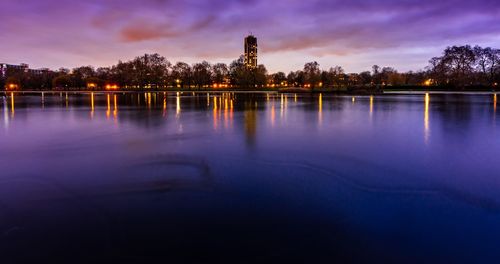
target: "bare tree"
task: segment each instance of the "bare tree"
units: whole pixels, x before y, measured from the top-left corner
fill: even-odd
[[[488,48],[483,48],[479,46],[474,46],[474,52],[476,59],[476,70],[482,75],[480,76],[481,80],[480,81],[487,83],[491,85],[495,79],[495,75],[500,63],[500,50],[487,47]]]
[[[318,62],[314,61],[315,62],[310,62],[305,64],[304,67],[304,73],[306,82],[310,85],[312,89],[314,89],[318,83],[320,79],[320,75],[321,73]]]
[[[228,66],[224,63],[217,63],[212,66],[212,73],[213,81],[218,84],[224,83],[227,78],[229,77],[229,71]]]
[[[188,63],[181,62],[177,62],[172,68],[171,76],[173,81],[176,85],[180,85],[182,89],[186,84],[189,88],[191,86],[192,78],[192,70]]]
[[[208,62],[204,61],[200,63],[195,63],[192,68],[193,74],[193,80],[195,85],[199,88],[203,87],[204,86],[210,85],[212,77],[211,72],[211,66]]]

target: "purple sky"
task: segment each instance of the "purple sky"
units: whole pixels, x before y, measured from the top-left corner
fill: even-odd
[[[109,66],[120,60],[127,60],[145,53],[159,52],[173,62],[180,60],[191,63],[203,60],[228,63],[239,56],[243,49],[243,37],[251,31],[259,38],[259,63],[265,64],[270,71],[288,71],[302,68],[305,62],[315,60],[325,69],[335,65],[342,65],[349,73],[370,69],[373,64],[395,67],[401,71],[422,69],[431,57],[439,55],[446,46],[463,44],[480,45],[500,48],[500,0],[279,0],[53,0],[0,0],[0,62],[14,63],[27,62],[33,67],[72,67],[82,65]]]

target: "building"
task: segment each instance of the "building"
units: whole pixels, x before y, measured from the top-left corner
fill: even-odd
[[[250,35],[245,38],[244,43],[244,54],[245,60],[244,62],[247,67],[253,69],[257,67],[257,54],[258,48],[257,39],[254,35]]]
[[[7,66],[6,64],[0,63],[0,78],[4,78],[6,74]]]
[[[18,72],[28,73],[36,75],[40,75],[45,74],[50,72],[50,69],[46,68],[36,69],[30,69],[28,64],[22,63],[18,65],[2,63],[0,63],[0,78],[5,78],[9,72],[15,72],[20,73]]]
[[[29,69],[28,72],[32,73],[30,74],[39,75],[46,74],[51,72],[49,68],[41,68],[39,69]]]
[[[2,78],[6,76],[8,70],[11,69],[18,71],[27,72],[28,72],[29,66],[30,65],[26,64],[23,63],[19,65],[15,65],[3,63],[0,63],[0,77],[2,77]]]

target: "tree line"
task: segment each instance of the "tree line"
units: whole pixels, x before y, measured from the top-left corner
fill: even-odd
[[[477,46],[473,47],[467,45],[465,46],[454,46],[446,48],[442,56],[432,58],[429,62],[428,73],[430,78],[436,85],[451,86],[455,87],[476,86],[482,85],[485,86],[497,86],[500,80],[500,50],[488,47],[484,48]]]
[[[224,63],[211,64],[205,61],[191,65],[184,62],[178,62],[173,64],[164,57],[157,54],[146,54],[125,62],[119,61],[115,66],[95,68],[91,66],[84,66],[71,69],[62,68],[57,71],[36,72],[13,68],[7,69],[4,77],[0,78],[0,85],[28,90],[67,89],[162,89],[172,88],[191,90],[221,88],[257,88],[302,87],[310,89],[346,89],[354,87],[367,87],[376,88],[392,86],[429,86],[454,88],[477,87],[496,87],[500,81],[500,50],[492,48],[473,47],[467,46],[454,46],[446,48],[441,56],[432,58],[429,62],[429,66],[422,70],[416,72],[412,71],[401,73],[391,67],[381,67],[375,64],[371,70],[358,73],[346,73],[341,66],[335,66],[323,71],[318,62],[307,62],[302,69],[288,73],[280,72],[269,74],[264,65],[259,65],[255,68],[245,67],[243,55],[228,65]]]

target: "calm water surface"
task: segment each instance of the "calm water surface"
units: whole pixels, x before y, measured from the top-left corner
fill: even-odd
[[[0,254],[2,264],[24,261],[63,260],[69,263],[105,260],[123,263],[141,263],[154,260],[205,263],[209,262],[252,263],[271,262],[332,263],[373,262],[396,263],[496,263],[500,259],[500,118],[495,95],[432,94],[422,95],[347,96],[250,93],[84,93],[7,94],[0,101]]]

